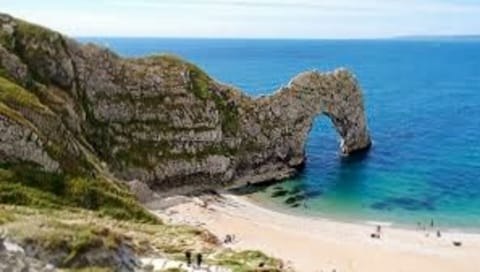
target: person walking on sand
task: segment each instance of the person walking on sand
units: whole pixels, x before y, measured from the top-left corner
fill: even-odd
[[[201,268],[202,262],[202,254],[200,253],[199,252],[196,256],[196,260],[197,268]]]
[[[186,251],[185,253],[186,263],[187,261],[187,266],[190,267],[192,263],[192,256],[190,251]]]

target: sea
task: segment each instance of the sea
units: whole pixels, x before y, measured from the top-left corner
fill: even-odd
[[[289,213],[348,221],[379,221],[407,227],[414,227],[418,224],[429,224],[433,220],[438,227],[476,231],[480,230],[480,40],[435,39],[407,40],[388,39],[382,40],[279,40],[223,39],[105,38],[78,38],[82,42],[92,42],[105,46],[126,57],[137,57],[160,53],[171,53],[182,57],[198,65],[219,81],[234,85],[253,97],[271,94],[300,72],[307,70],[329,71],[341,67],[349,68],[356,76],[363,89],[369,128],[373,139],[373,148],[367,153],[351,157],[343,157],[339,152],[339,138],[327,116],[318,116],[310,133],[306,149],[307,159],[305,167],[298,176],[275,184],[263,186],[250,196],[266,207]]]

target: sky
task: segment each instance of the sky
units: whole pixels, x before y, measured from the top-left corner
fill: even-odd
[[[198,37],[221,38],[296,38],[319,39],[382,38],[409,35],[480,35],[480,0],[288,0],[97,0],[93,1],[43,0],[0,0],[0,11],[33,22],[44,25],[74,37],[94,36],[123,37]]]

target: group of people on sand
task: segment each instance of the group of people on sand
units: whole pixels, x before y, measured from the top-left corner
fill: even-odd
[[[188,267],[191,267],[193,264],[193,259],[192,252],[188,251],[186,251],[185,254],[186,262]],[[195,267],[197,268],[201,268],[203,259],[203,257],[201,253],[198,253],[197,252],[195,260],[196,259]]]
[[[427,224],[423,225],[422,224],[421,222],[417,222],[417,225],[419,229],[421,229],[426,232],[427,230],[428,225]],[[433,219],[431,219],[429,225],[430,228],[433,229],[435,228],[435,223]],[[436,231],[436,236],[437,238],[441,238],[442,236],[442,234],[440,230],[438,228]],[[428,231],[425,235],[428,237],[429,235]]]
[[[376,231],[370,235],[371,237],[372,238],[381,239],[382,231],[382,227],[381,225],[377,225],[376,227]],[[427,224],[423,226],[421,222],[417,222],[417,227],[424,230],[425,231],[427,231]],[[430,228],[432,228],[432,230],[435,226],[435,223],[433,219],[432,218],[429,224]],[[442,235],[440,230],[438,228],[435,235],[439,238],[441,238]],[[427,232],[426,234],[427,238],[429,235]]]
[[[431,230],[435,229],[435,223],[433,219],[431,219],[430,222],[424,225],[420,222],[417,222],[417,227],[425,232],[425,236],[429,238],[430,233],[427,231],[427,227],[430,227]],[[380,239],[381,239],[382,233],[382,228],[381,224],[376,226],[376,231],[370,235],[371,238]],[[437,238],[441,238],[442,237],[442,233],[438,227],[435,233]],[[458,247],[462,246],[462,242],[460,241],[454,241],[452,242],[454,246]]]
[[[419,221],[417,224],[419,228],[420,228],[427,233],[424,234],[426,235],[424,236],[429,237],[430,234],[427,231],[427,227],[426,225],[422,225]],[[460,241],[456,240],[452,241],[452,242],[455,247],[459,247],[462,246],[463,243]],[[440,230],[438,228],[435,233],[437,238],[441,238],[442,236],[442,234]],[[435,227],[435,223],[433,219],[430,222],[429,227],[432,229],[436,228]]]
[[[381,225],[377,225],[376,227],[376,231],[370,235],[371,237],[372,238],[381,239],[382,231],[382,227]],[[422,224],[421,222],[417,222],[417,227],[424,230],[425,231],[427,231],[427,226],[422,226]],[[440,230],[438,228],[435,235],[439,238],[441,238],[442,235]],[[435,227],[435,224],[433,219],[431,219],[430,224],[429,224],[432,229]],[[426,236],[428,237],[429,235],[427,232]]]

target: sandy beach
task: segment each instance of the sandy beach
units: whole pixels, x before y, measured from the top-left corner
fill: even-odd
[[[370,238],[371,234],[376,232],[376,223],[355,224],[286,214],[264,208],[255,204],[250,199],[229,194],[223,194],[219,197],[195,198],[191,200],[184,198],[174,198],[165,208],[153,203],[149,205],[161,218],[168,222],[201,226],[222,238],[229,234],[235,236],[235,241],[225,246],[237,249],[257,249],[284,260],[297,271],[312,272],[316,271],[357,272],[367,271],[372,272],[398,271],[413,272],[419,271],[450,272],[478,272],[480,267],[480,234],[458,233],[442,231],[440,239],[436,235],[436,229],[418,230],[401,229],[383,226],[380,239]],[[453,241],[461,241],[462,245],[458,247],[453,245]]]

